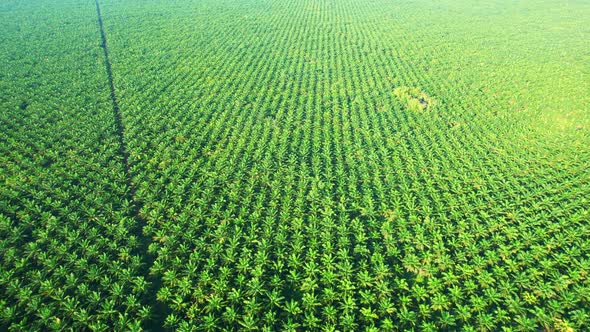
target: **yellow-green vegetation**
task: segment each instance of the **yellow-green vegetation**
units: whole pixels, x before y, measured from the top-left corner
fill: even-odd
[[[407,109],[419,112],[427,110],[431,110],[435,105],[435,100],[419,89],[420,88],[403,86],[401,87],[397,87],[392,91],[395,95],[402,103]]]
[[[587,1],[347,0],[4,0],[0,2],[0,266],[0,331],[590,331],[590,57]]]

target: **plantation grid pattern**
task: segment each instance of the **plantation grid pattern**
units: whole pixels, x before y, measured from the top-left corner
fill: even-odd
[[[590,4],[581,1],[555,2],[493,0],[482,4],[465,1],[321,0],[5,0],[0,3],[0,261],[0,331],[161,331],[255,331],[584,331],[590,329],[590,31],[587,26]]]

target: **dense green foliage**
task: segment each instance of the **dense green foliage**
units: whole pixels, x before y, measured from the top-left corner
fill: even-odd
[[[139,324],[151,310],[140,302],[145,288],[145,280],[141,268],[142,255],[137,253],[137,227],[125,198],[128,191],[118,150],[111,102],[109,98],[103,54],[99,47],[95,8],[89,3],[71,3],[55,6],[53,1],[13,2],[3,3],[0,13],[2,47],[0,57],[0,78],[1,86],[0,107],[0,252],[0,330],[31,331],[91,328],[95,330],[111,330]]]
[[[0,327],[20,330],[124,328],[191,330],[306,330],[345,331],[438,330],[489,331],[584,330],[590,329],[590,169],[590,52],[584,18],[590,15],[589,4],[491,1],[483,6],[462,1],[320,0],[100,0],[131,177],[127,178],[111,103],[94,1],[70,1],[55,8],[44,0],[28,4],[13,1],[0,5],[1,42],[15,47],[2,49],[0,60],[13,65],[1,68],[0,161],[0,295]],[[148,289],[147,278],[159,281]],[[136,216],[131,199],[141,208]]]

